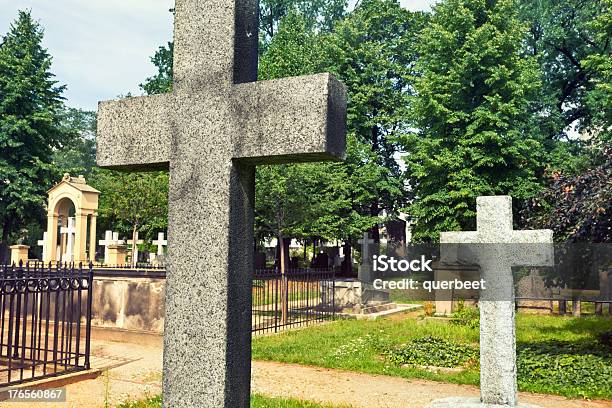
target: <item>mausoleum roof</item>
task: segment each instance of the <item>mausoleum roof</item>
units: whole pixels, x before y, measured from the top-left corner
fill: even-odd
[[[58,183],[46,192],[49,193],[57,188],[62,185],[68,185],[80,191],[93,193],[100,194],[100,191],[86,184],[85,178],[81,174],[77,177],[72,177],[67,173],[65,173],[63,179]]]

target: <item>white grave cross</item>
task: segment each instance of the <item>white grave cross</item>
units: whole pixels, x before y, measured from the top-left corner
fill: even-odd
[[[164,232],[159,232],[158,235],[158,239],[151,242],[157,246],[157,255],[159,256],[163,255],[164,251],[164,247],[168,245],[168,241],[164,239]]]
[[[46,230],[43,234],[43,236],[42,240],[38,240],[36,245],[42,247],[42,259],[43,261],[48,258],[46,258],[46,249],[45,251],[46,245],[45,245],[47,237],[47,233]]]
[[[99,245],[104,247],[104,263],[106,266],[109,262],[109,246],[116,243],[113,239],[113,232],[109,230],[108,230],[106,231],[105,232],[105,236],[104,240],[99,240]]]
[[[128,239],[127,244],[132,246],[131,250],[132,252],[132,265],[135,266],[137,262],[138,258],[138,245],[145,243],[144,242],[144,241],[139,239],[139,234],[137,230],[134,235],[135,240],[129,240]]]
[[[75,222],[75,217],[69,217],[68,220],[67,227],[61,227],[60,233],[67,235],[66,252],[64,253],[63,260],[65,262],[72,262],[74,258],[74,238],[76,233]]]

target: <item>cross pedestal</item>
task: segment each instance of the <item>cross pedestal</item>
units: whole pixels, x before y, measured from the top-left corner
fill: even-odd
[[[430,407],[463,407],[482,406],[514,406],[518,404],[517,397],[514,288],[512,267],[521,266],[553,266],[553,234],[551,230],[513,231],[512,199],[508,196],[477,197],[477,231],[457,232],[441,232],[441,263],[455,263],[479,265],[486,290],[480,290],[479,308],[480,312],[480,383],[481,396],[480,401],[467,400],[462,402],[455,398],[450,406],[447,399],[434,402]]]
[[[345,153],[346,99],[344,86],[328,74],[257,82],[258,2],[254,0],[177,0],[175,5],[174,78],[173,93],[99,103],[97,162],[102,167],[130,170],[170,169],[167,284],[165,307],[163,397],[165,407],[208,407],[247,408],[250,397],[251,318],[251,291],[253,267],[253,213],[255,165],[341,159]]]

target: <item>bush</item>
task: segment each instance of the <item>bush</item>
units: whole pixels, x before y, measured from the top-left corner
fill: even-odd
[[[429,337],[416,338],[407,344],[394,349],[387,349],[384,353],[385,357],[392,362],[399,365],[404,364],[420,366],[427,366],[446,367],[451,368],[473,366],[478,360],[478,349],[475,347],[429,336]]]
[[[550,341],[541,343],[519,344],[517,348],[517,358],[518,380],[520,388],[528,390],[538,390],[542,392],[561,393],[566,396],[585,397],[596,397],[609,398],[612,387],[612,354],[609,348],[596,342],[573,343],[557,341]]]
[[[452,314],[452,318],[451,323],[457,325],[465,326],[471,328],[479,328],[480,314],[479,309],[470,307],[465,307],[463,301],[459,301],[458,310]]]

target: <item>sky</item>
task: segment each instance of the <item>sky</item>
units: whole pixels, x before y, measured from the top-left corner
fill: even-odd
[[[10,23],[16,18],[18,9],[30,9],[34,18],[40,22],[45,31],[44,45],[53,57],[52,70],[60,84],[67,84],[65,95],[68,106],[89,110],[96,110],[98,101],[114,99],[129,92],[136,96],[142,93],[138,85],[157,71],[150,60],[156,49],[172,39],[173,19],[169,9],[173,7],[175,0],[0,0],[0,36],[8,33]],[[411,10],[428,10],[434,0],[401,0],[402,5]]]

